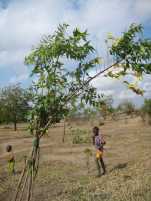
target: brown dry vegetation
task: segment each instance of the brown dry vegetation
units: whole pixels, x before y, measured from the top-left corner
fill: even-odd
[[[97,178],[95,176],[97,172],[94,160],[94,154],[90,159],[90,173],[88,174],[86,163],[86,156],[84,152],[85,148],[90,148],[95,153],[93,146],[89,144],[83,144],[73,145],[72,143],[69,126],[68,125],[64,144],[62,143],[63,127],[56,127],[49,130],[48,136],[44,137],[41,143],[41,160],[39,173],[35,184],[33,201],[115,201],[151,201],[151,126],[147,126],[143,124],[140,118],[134,118],[132,119],[115,121],[110,121],[101,126],[101,130],[105,137],[107,142],[104,155],[107,168],[107,175]],[[32,143],[32,139],[24,128],[24,125],[20,125],[20,129],[16,132],[14,132],[10,129],[6,128],[0,128],[0,201],[10,201],[12,197],[12,193],[17,183],[24,161],[24,155],[28,155]],[[5,155],[5,147],[8,143],[13,145],[14,151],[16,158],[16,164],[17,174],[11,178],[7,173]],[[87,130],[89,135],[91,135],[92,122],[78,122],[70,124],[71,127]],[[98,122],[93,122],[94,126],[98,124]]]

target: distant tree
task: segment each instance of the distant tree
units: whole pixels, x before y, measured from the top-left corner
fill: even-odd
[[[145,99],[144,103],[141,109],[141,116],[144,121],[146,121],[146,117],[150,118],[149,119],[149,124],[151,121],[151,99]]]
[[[85,103],[84,102],[80,103],[78,101],[78,103],[73,106],[75,107],[72,107],[68,115],[68,118],[75,119],[84,118],[86,120],[90,120],[90,119],[95,117],[98,113],[98,106],[92,105],[88,105]]]
[[[100,102],[99,109],[101,114],[104,119],[108,118],[106,117],[113,114],[114,110],[113,105],[112,107],[113,103],[113,97],[111,96],[105,96]]]
[[[92,117],[93,118],[97,115],[97,111],[95,107],[88,107],[84,109],[83,113],[84,117],[88,119],[89,121]]]
[[[82,104],[78,102],[74,105],[72,106],[74,107],[71,107],[70,111],[67,116],[67,118],[72,119],[77,119],[78,117],[78,119],[82,117],[83,117],[84,113],[85,105],[83,102]]]
[[[132,117],[136,109],[135,108],[135,104],[132,103],[132,102],[125,100],[124,102],[120,103],[118,107],[117,106],[117,110],[122,112],[126,114],[127,115],[131,115]]]
[[[0,123],[4,123],[4,122],[8,123],[9,121],[9,116],[7,116],[6,109],[6,107],[4,107],[4,102],[1,98],[0,101]]]
[[[14,125],[14,129],[16,132],[17,128],[17,123],[22,121],[26,121],[27,117],[27,114],[30,107],[29,106],[29,97],[27,92],[25,89],[21,88],[19,84],[15,85],[14,85],[2,88],[0,92],[0,102],[1,122],[11,123],[11,121]]]
[[[149,115],[151,118],[151,99],[145,99],[144,104],[142,108],[142,109],[144,112],[145,113]]]

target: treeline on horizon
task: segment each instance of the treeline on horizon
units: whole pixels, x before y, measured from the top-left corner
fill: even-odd
[[[149,117],[149,123],[151,123],[151,99],[146,99],[145,98],[144,103],[141,107],[137,108],[136,107],[134,103],[129,100],[125,100],[115,107],[113,104],[113,97],[111,96],[104,96],[97,107],[82,104],[81,105],[79,101],[74,108],[72,108],[70,113],[68,116],[69,119],[75,119],[80,117],[89,120],[98,117],[102,117],[105,121],[108,116],[109,116],[114,120],[116,120],[118,115],[123,114],[132,116],[134,114],[142,117],[142,120],[145,121],[146,116]],[[12,123],[14,125],[14,129],[16,132],[17,128],[17,123],[26,122],[28,122],[28,117],[29,113],[32,108],[33,104],[32,103],[32,92],[30,88],[24,89],[26,88],[22,88],[20,84],[15,84],[17,85],[10,85],[6,87],[1,88],[0,91],[0,124],[8,124]]]

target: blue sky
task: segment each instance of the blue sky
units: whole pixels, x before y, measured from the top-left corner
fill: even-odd
[[[151,0],[76,0],[4,0],[0,0],[0,37],[1,35],[0,44],[0,86],[21,82],[24,87],[28,86],[30,82],[29,75],[31,69],[24,65],[24,58],[30,51],[33,46],[37,44],[43,34],[52,33],[59,23],[65,22],[71,25],[71,27],[77,26],[84,30],[87,29],[90,34],[90,38],[94,45],[100,55],[104,55],[104,40],[108,32],[112,32],[113,34],[117,35],[126,30],[129,25],[134,22],[143,24],[145,35],[146,36],[151,38]],[[106,78],[99,77],[93,84],[97,87],[99,92],[103,92],[117,97],[115,101],[119,102],[125,99],[136,100],[136,95],[125,88],[120,82]],[[147,76],[142,83],[143,88],[146,89],[145,97],[151,97],[151,80],[150,76]],[[137,104],[140,104],[143,100],[143,98],[137,96]],[[101,83],[103,78],[103,84]]]
[[[1,7],[5,9],[5,7],[6,9],[8,5],[10,1],[10,0],[0,0],[1,4]]]

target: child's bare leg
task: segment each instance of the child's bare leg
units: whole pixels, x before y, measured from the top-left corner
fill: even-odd
[[[106,172],[106,168],[102,157],[100,157],[100,161],[103,171],[102,175],[103,174],[107,173]]]
[[[9,162],[8,164],[8,168],[9,174],[15,174],[15,162]]]
[[[99,159],[96,158],[96,163],[98,171],[98,176],[102,175],[101,174],[101,168],[100,164]]]

